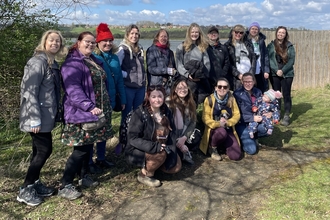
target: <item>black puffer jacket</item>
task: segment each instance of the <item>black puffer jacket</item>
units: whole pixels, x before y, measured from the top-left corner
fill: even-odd
[[[241,73],[237,70],[236,63],[235,49],[235,45],[232,44],[232,29],[229,34],[229,38],[225,45],[227,48],[229,54],[229,58],[231,66],[230,67],[231,77],[233,77],[231,82],[231,89],[232,87],[234,91],[235,90],[241,87],[241,83],[238,77]],[[250,73],[255,74],[256,66],[256,55],[255,55],[252,43],[247,38],[246,33],[243,37],[243,42],[247,49],[249,53],[248,56],[250,60],[251,64]]]
[[[139,106],[132,114],[127,133],[128,142],[125,150],[125,154],[129,163],[142,167],[145,163],[145,153],[154,154],[161,151],[161,145],[158,141],[153,141],[153,138],[156,126],[155,122],[153,118],[148,111],[146,107]],[[173,153],[168,155],[165,164],[166,168],[169,169],[175,166],[177,161],[176,135],[176,129],[174,124],[172,112],[164,103],[165,107],[165,114],[170,121],[171,130],[166,143]]]

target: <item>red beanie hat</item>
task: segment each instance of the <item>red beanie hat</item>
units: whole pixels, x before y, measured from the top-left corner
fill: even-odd
[[[111,32],[106,23],[100,23],[98,27],[96,29],[96,35],[97,33],[96,42],[98,43],[103,40],[110,39],[110,40],[114,40],[114,38]]]

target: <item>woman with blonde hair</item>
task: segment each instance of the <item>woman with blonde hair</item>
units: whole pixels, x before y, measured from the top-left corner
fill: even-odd
[[[126,93],[126,105],[122,112],[122,123],[126,117],[129,112],[133,109],[134,110],[143,102],[145,94],[146,78],[145,68],[144,63],[144,52],[142,47],[139,43],[140,34],[139,29],[136,25],[132,24],[127,27],[124,39],[119,45],[119,49],[117,53],[121,67],[124,80],[125,89]]]
[[[24,69],[24,75],[21,82],[20,119],[20,129],[25,132],[29,132],[32,139],[32,158],[22,187],[20,188],[17,200],[31,206],[39,205],[43,201],[42,196],[51,196],[54,192],[54,188],[45,186],[39,179],[40,171],[52,152],[52,136],[51,132],[55,125],[55,121],[60,103],[60,89],[61,87],[59,66],[55,59],[56,56],[64,53],[65,49],[64,39],[59,31],[55,30],[48,30],[43,35],[39,44],[36,48],[33,57],[27,63]]]
[[[238,24],[233,27],[229,35],[229,38],[225,45],[228,48],[229,58],[231,65],[232,80],[230,80],[231,87],[234,91],[242,86],[241,82],[243,74],[247,72],[255,74],[256,66],[256,58],[253,47],[252,43],[248,39],[245,33],[245,28],[241,25]]]
[[[209,56],[207,50],[209,44],[207,38],[203,32],[198,24],[192,23],[187,30],[186,35],[184,42],[177,47],[176,52],[176,59],[177,71],[182,75],[188,79],[188,84],[191,90],[194,95],[194,99],[197,105],[203,102],[206,96],[208,96],[212,91],[208,79],[209,78],[210,64]]]

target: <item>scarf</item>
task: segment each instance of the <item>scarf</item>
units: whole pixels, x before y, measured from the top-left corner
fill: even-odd
[[[155,45],[160,48],[165,49],[169,48],[166,46],[168,45],[162,45],[161,43],[157,42]]]
[[[217,103],[221,106],[225,106],[227,104],[229,95],[227,94],[229,93],[226,94],[223,100],[222,101],[219,97],[218,99],[217,93],[218,92],[214,91],[214,96]]]

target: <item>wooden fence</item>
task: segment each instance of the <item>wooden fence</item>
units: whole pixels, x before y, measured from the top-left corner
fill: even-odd
[[[294,69],[295,69],[295,76],[292,87],[293,89],[312,88],[323,87],[328,84],[330,84],[330,40],[330,31],[289,31],[289,39],[293,44],[295,48],[296,54]],[[274,39],[275,39],[275,31],[261,31],[267,37],[266,41],[266,45]]]

